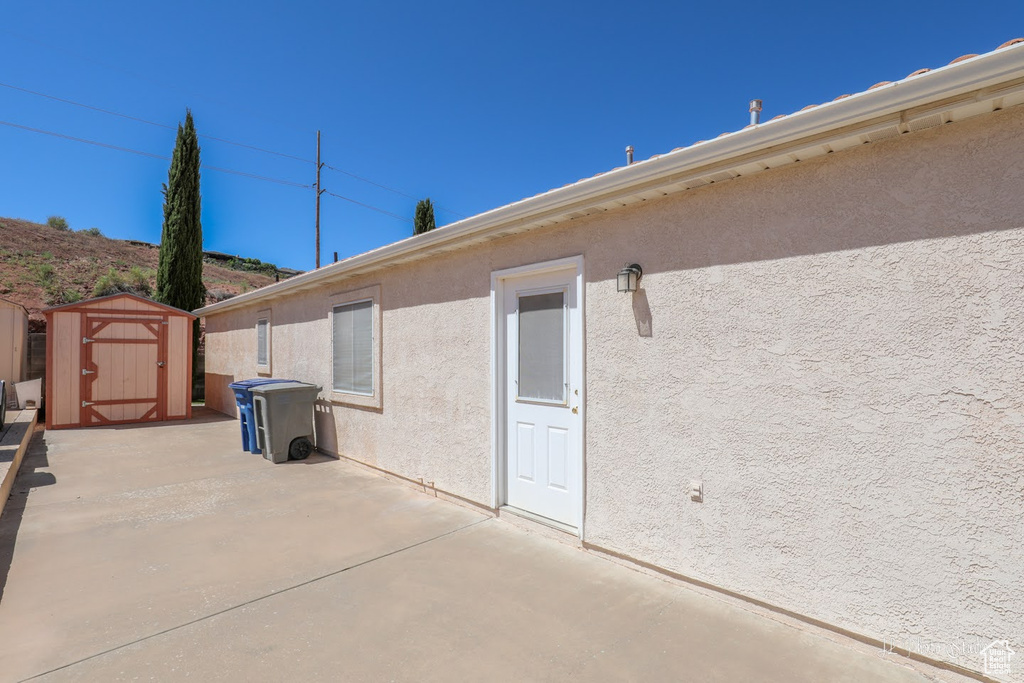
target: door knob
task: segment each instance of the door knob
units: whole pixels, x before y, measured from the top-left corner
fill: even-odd
[[[158,361],[157,364],[159,367],[163,367],[167,364],[163,361]]]
[[[574,414],[578,414],[578,407],[573,407],[572,409],[572,413]]]

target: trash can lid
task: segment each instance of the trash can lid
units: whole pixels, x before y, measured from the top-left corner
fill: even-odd
[[[292,382],[292,380],[284,379],[262,378],[252,378],[254,379],[240,380],[229,384],[229,388],[236,389],[250,389],[253,387],[268,384],[283,383]]]
[[[308,391],[312,390],[319,393],[323,388],[313,384],[295,381],[285,381],[285,382],[254,388],[253,393],[261,394],[293,392],[298,391]]]

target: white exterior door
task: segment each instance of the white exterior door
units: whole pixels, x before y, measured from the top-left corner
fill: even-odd
[[[506,501],[507,505],[574,527],[579,527],[582,503],[582,407],[583,349],[582,318],[576,269],[513,277],[504,281],[504,337],[506,429]]]

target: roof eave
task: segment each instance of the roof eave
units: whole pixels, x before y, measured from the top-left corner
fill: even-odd
[[[405,239],[195,311],[200,316],[219,313],[318,285],[324,281],[350,276],[418,253],[425,255],[455,244],[484,238],[495,233],[510,233],[528,229],[553,216],[667,183],[696,169],[714,166],[837,131],[891,117],[901,118],[909,110],[927,111],[929,106],[963,97],[973,102],[984,96],[999,96],[1000,87],[1018,80],[1017,90],[1024,88],[1024,47],[1022,43],[834,101],[611,171],[473,216],[430,232]]]
[[[57,312],[72,310],[77,309],[96,302],[118,298],[127,297],[149,305],[156,306],[169,312],[186,316],[193,320],[198,318],[198,314],[171,306],[128,292],[118,292],[116,293],[64,304],[43,309],[40,312],[47,315]]]

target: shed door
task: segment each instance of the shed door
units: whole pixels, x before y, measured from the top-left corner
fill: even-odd
[[[82,327],[84,334],[82,341],[81,394],[82,398],[81,421],[82,426],[128,422],[164,420],[166,408],[167,317],[155,315],[120,317],[110,313],[92,314],[85,312]]]
[[[505,309],[507,416],[507,504],[572,527],[578,527],[581,495],[582,424],[579,412],[582,374],[582,332],[575,271],[565,271],[517,278],[507,281],[505,293]]]

